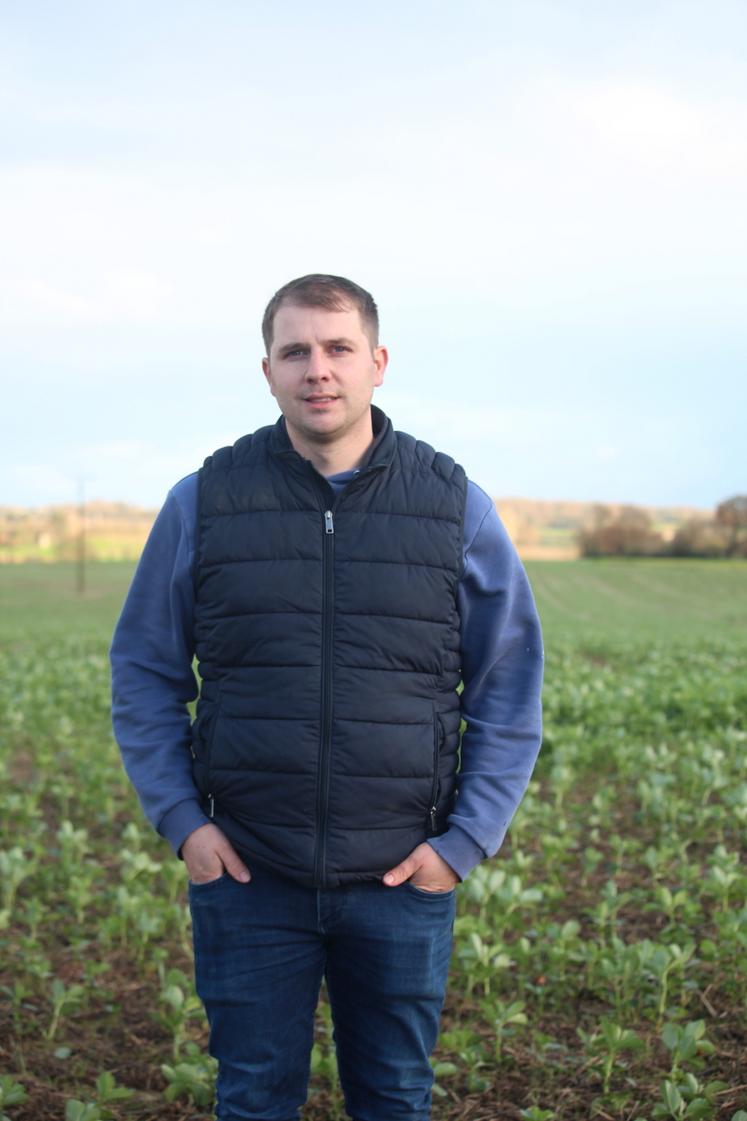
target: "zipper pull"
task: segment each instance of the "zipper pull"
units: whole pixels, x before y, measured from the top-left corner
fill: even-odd
[[[215,802],[214,797],[211,793],[208,797],[209,804],[208,815],[212,820],[214,817],[214,806]]]
[[[331,510],[324,511],[324,518],[325,530],[326,534],[334,534],[334,528],[333,515]]]
[[[432,832],[435,832],[437,827],[437,808],[435,805],[431,807],[429,812],[430,826]]]

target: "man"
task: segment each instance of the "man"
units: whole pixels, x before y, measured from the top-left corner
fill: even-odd
[[[387,369],[387,350],[379,344],[377,308],[369,293],[345,278],[315,274],[288,283],[270,301],[263,322],[265,376],[282,418],[209,457],[202,469],[174,486],[149,538],[115,634],[112,650],[115,730],[129,774],[152,823],[182,856],[189,872],[197,986],[210,1022],[210,1049],[219,1060],[217,1117],[222,1121],[292,1121],[306,1096],[314,1011],[322,978],[326,979],[346,1108],[355,1121],[429,1118],[432,1053],[444,996],[457,884],[478,861],[496,852],[529,779],[539,746],[542,651],[538,620],[525,574],[489,500],[450,458],[400,432],[370,402]],[[190,665],[196,653],[202,678],[196,720],[190,729],[185,706],[197,692]]]

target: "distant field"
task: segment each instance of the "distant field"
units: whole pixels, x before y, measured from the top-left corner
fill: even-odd
[[[636,641],[677,639],[678,643],[708,639],[720,642],[744,642],[747,638],[747,561],[668,560],[670,559],[582,560],[563,562],[527,562],[526,567],[534,589],[547,641],[572,640]]]
[[[654,559],[628,560],[528,561],[526,565],[541,614],[547,643],[576,639],[626,641],[659,639],[738,641],[747,639],[747,562]],[[0,566],[0,633],[12,629],[67,632],[71,629],[104,636],[111,633],[135,567],[129,562],[88,565],[85,595],[77,595],[74,564]]]
[[[51,634],[68,634],[72,632],[90,637],[106,638],[110,634],[120,610],[135,567],[131,562],[90,564],[86,570],[86,592],[82,595],[77,594],[75,565],[71,563],[50,564],[30,563],[15,565],[0,565],[0,637],[11,631]]]

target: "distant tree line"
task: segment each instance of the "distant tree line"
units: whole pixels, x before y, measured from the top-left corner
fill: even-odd
[[[681,525],[670,539],[666,539],[656,528],[649,513],[637,507],[625,506],[616,511],[604,505],[595,507],[591,521],[579,530],[577,539],[582,555],[587,557],[616,556],[730,557],[747,557],[747,495],[738,495],[719,503],[712,517],[692,518]]]

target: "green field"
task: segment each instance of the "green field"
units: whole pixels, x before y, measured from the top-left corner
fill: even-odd
[[[740,643],[747,641],[747,561],[645,559],[637,560],[611,560],[531,561],[526,564],[541,613],[548,648],[557,642],[597,639],[603,641],[662,639],[688,643],[702,639]],[[89,565],[86,571],[86,593],[78,596],[74,564],[33,564],[0,566],[0,634],[7,636],[14,631],[43,635],[73,630],[108,640],[134,569],[130,562]]]
[[[599,641],[603,643],[660,641],[665,644],[690,645],[705,640],[741,645],[747,641],[747,564],[743,561],[675,560],[659,558],[635,560],[616,559],[526,563],[541,613],[548,647],[567,641],[576,642]]]
[[[437,1060],[433,1121],[534,1121],[747,1118],[747,1030],[744,1011],[747,994],[747,781],[744,768],[747,719],[747,563],[609,560],[527,564],[546,632],[546,735],[538,771],[502,851],[461,886],[452,975]],[[0,566],[0,641],[2,645],[0,764],[0,1112],[15,1121],[97,1121],[104,1118],[175,1121],[209,1118],[212,1072],[200,1006],[193,995],[184,869],[146,824],[124,777],[109,726],[107,645],[133,566],[91,565],[85,596],[76,595],[74,566]],[[307,1121],[332,1121],[342,1115],[326,1006],[320,1005]]]

